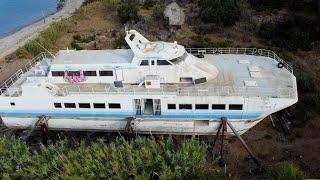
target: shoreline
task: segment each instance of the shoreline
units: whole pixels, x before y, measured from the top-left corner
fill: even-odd
[[[42,21],[47,18],[59,12],[62,9],[58,9],[60,10],[56,10],[55,12],[49,14],[44,17],[42,17],[38,19],[20,26],[11,31],[4,34],[0,35],[0,41],[4,38],[8,37],[6,36],[11,36],[11,35],[16,33],[24,28],[36,23],[40,21]]]
[[[48,27],[54,22],[56,22],[69,17],[79,8],[80,8],[84,0],[66,0],[62,9],[58,10],[54,13],[50,14],[47,16],[18,29],[18,30],[8,34],[9,35],[1,36],[0,39],[0,59],[4,58],[5,56],[9,55],[15,51],[20,47],[24,45],[29,41],[36,38],[39,32],[40,32]]]

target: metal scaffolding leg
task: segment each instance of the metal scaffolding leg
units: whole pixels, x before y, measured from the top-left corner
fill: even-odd
[[[219,154],[220,156],[220,163],[223,164],[226,162],[226,148],[225,148],[227,145],[227,141],[223,140],[226,138],[227,138],[227,125],[226,121],[222,120],[222,121],[218,128],[213,144],[213,151],[214,153],[214,148],[218,138],[220,136],[220,132],[222,128],[221,137],[221,141]]]
[[[260,170],[264,170],[264,169],[260,162],[253,154],[245,142],[235,129],[231,123],[226,119],[228,118],[222,118],[222,122],[223,121],[227,122],[228,125],[236,136],[240,141],[241,142],[243,146],[249,154]]]

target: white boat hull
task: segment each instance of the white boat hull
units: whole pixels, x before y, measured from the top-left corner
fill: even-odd
[[[173,120],[153,119],[135,119],[130,123],[134,133],[151,134],[174,134],[197,135],[212,135],[216,133],[221,123],[221,120],[189,120],[177,119]],[[67,118],[57,118],[53,119],[49,119],[47,122],[48,128],[52,130],[61,130],[84,131],[94,131],[121,132],[125,131],[128,121],[125,119],[106,119],[100,118],[94,119],[92,118],[88,119],[83,118],[79,119]],[[21,129],[32,129],[35,125],[39,118],[29,118],[7,117],[3,117],[3,122],[8,128]],[[262,120],[264,118],[257,118],[259,119],[249,120],[248,119],[234,120],[230,119],[230,121],[233,125],[239,134],[243,134]],[[227,130],[229,134],[233,135],[232,131],[229,127]]]

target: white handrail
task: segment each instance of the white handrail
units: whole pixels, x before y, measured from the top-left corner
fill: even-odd
[[[293,70],[292,65],[286,62],[282,59],[276,54],[273,51],[269,50],[253,48],[186,48],[186,50],[188,53],[195,54],[199,54],[197,55],[204,54],[242,54],[259,56],[263,56],[268,57],[274,59],[280,63],[281,62],[287,70],[291,73],[293,73]]]
[[[226,86],[212,87],[201,89],[194,87],[183,88],[179,88],[172,90],[167,89],[163,88],[159,89],[148,89],[147,92],[145,88],[119,88],[113,89],[106,87],[95,88],[92,86],[87,87],[82,85],[81,86],[77,85],[71,86],[65,86],[56,94],[61,96],[65,96],[69,94],[111,94],[118,95],[124,94],[129,95],[127,94],[138,95],[161,95],[165,94],[168,95],[191,96],[244,96],[251,97],[249,96],[270,97],[274,97],[293,98],[294,94],[293,89],[288,89],[283,88],[281,89],[267,88],[263,88],[251,87],[253,88],[245,87],[232,87]]]
[[[5,94],[8,90],[22,75],[23,74],[30,70],[31,68],[35,66],[38,61],[50,56],[53,56],[46,52],[42,52],[36,56],[30,61],[27,62],[24,67],[20,69],[13,74],[5,81],[0,85],[0,95],[3,94]],[[13,89],[9,94],[16,93],[12,91],[16,91],[17,88]]]

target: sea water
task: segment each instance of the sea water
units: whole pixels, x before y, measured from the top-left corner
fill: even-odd
[[[0,0],[0,37],[2,37],[20,29],[25,26],[41,19],[55,12],[56,13],[58,0]]]

